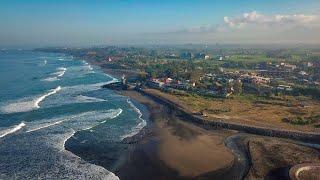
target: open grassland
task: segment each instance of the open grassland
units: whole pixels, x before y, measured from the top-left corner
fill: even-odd
[[[181,92],[170,94],[155,90],[150,90],[152,93],[157,94],[170,100],[178,104],[183,108],[188,110],[191,112],[204,114],[208,120],[219,120],[229,122],[241,123],[249,125],[273,128],[277,128],[291,130],[296,130],[308,132],[320,132],[319,123],[320,125],[320,109],[319,111],[320,102],[307,97],[294,97],[290,96],[286,97],[277,97],[265,98],[252,95],[245,95],[235,96],[228,99],[205,97]]]
[[[227,60],[239,62],[256,63],[262,62],[275,61],[275,59],[273,58],[268,58],[267,56],[263,55],[231,55]]]

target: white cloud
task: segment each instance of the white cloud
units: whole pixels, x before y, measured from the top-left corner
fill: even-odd
[[[318,15],[292,14],[294,15],[267,15],[261,14],[256,11],[254,11],[249,13],[245,13],[240,17],[231,18],[226,16],[225,18],[224,16],[224,22],[231,27],[243,27],[247,25],[279,25],[277,24],[284,25],[301,25],[306,26],[311,25],[314,23],[318,22],[320,18],[319,17]]]
[[[206,25],[183,28],[168,33],[158,34],[158,38],[165,37],[165,40],[173,40],[184,42],[216,42],[239,43],[320,43],[320,14],[311,15],[303,14],[279,14],[267,15],[253,11],[254,12],[245,13],[240,16],[230,17],[226,16],[220,24],[219,23]]]

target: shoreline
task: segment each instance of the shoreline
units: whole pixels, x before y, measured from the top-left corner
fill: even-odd
[[[174,102],[167,98],[158,94],[154,94],[144,90],[139,90],[138,92],[150,97],[159,102],[164,103],[170,107],[178,111],[189,119],[189,122],[199,124],[207,128],[215,129],[218,128],[234,130],[263,136],[283,138],[290,139],[298,140],[299,141],[315,143],[319,142],[320,138],[320,133],[316,132],[304,132],[299,130],[285,129],[276,128],[260,126],[252,125],[248,125],[240,123],[224,121],[223,119],[210,119],[196,115],[195,115],[183,106],[178,103]],[[96,66],[100,67],[103,72],[111,75],[119,79],[122,75],[126,73],[126,71],[118,72],[116,70],[104,67],[103,64],[92,60],[87,61]],[[125,75],[130,77],[131,72]]]
[[[225,177],[229,173],[233,173],[234,177],[241,172],[234,168],[234,156],[231,151],[224,144],[225,139],[234,132],[219,130],[215,132],[208,131],[197,126],[175,118],[171,119],[175,114],[168,107],[149,98],[135,91],[117,91],[117,93],[128,97],[146,106],[150,112],[151,116],[147,126],[138,133],[136,137],[134,136],[125,140],[130,142],[132,139],[139,144],[137,149],[149,151],[153,152],[153,156],[158,156],[151,161],[151,164],[156,164],[161,163],[162,167],[157,166],[156,171],[167,171],[164,176],[163,175],[152,176],[153,179],[169,178],[178,179],[201,178],[208,179]],[[210,153],[215,153],[214,149],[219,145],[219,149],[216,153],[222,155],[221,163],[216,168],[212,167],[214,163],[203,165],[203,162],[207,161],[205,157],[190,158],[193,156],[206,155],[210,160]],[[179,163],[182,159],[176,156],[184,156],[183,161],[192,160],[193,164],[199,161],[198,164],[204,166],[200,169],[197,169],[197,165],[190,165],[193,166],[186,171],[186,170],[183,164]],[[126,165],[125,170],[120,169],[118,172],[121,179],[123,173],[125,174],[124,179],[128,176],[133,174],[126,172],[131,168]],[[154,117],[158,115],[155,105],[168,110],[160,112],[162,116],[171,116],[166,118],[160,117]],[[180,131],[191,131],[187,133],[187,137],[177,135],[171,131],[174,129]],[[217,141],[216,137],[220,139],[218,143],[211,146],[208,140],[212,141]],[[152,136],[144,136],[145,132],[151,131]],[[140,152],[133,152],[134,156],[141,156]],[[213,170],[205,171],[203,169],[214,168]],[[184,151],[193,151],[191,154],[183,152]],[[211,158],[219,158],[219,156],[213,155]],[[199,147],[192,147],[195,142]],[[186,147],[182,149],[175,144]],[[207,144],[198,144],[199,141]],[[198,155],[193,154],[197,151]],[[185,132],[177,132],[184,134]],[[132,164],[136,162],[128,162]],[[151,101],[156,104],[151,104]],[[219,164],[217,159],[216,164]],[[158,160],[158,163],[153,162]],[[230,161],[227,160],[229,156]],[[232,172],[229,171],[233,168]],[[145,152],[148,154],[151,152]],[[148,99],[146,102],[145,98]],[[210,148],[207,147],[208,144]]]
[[[237,132],[226,129],[222,126],[216,126],[212,129],[212,125],[208,126],[208,123],[202,124],[187,116],[181,115],[181,111],[177,114],[177,109],[171,104],[159,102],[159,97],[155,99],[145,94],[135,91],[121,91],[116,92],[146,106],[150,112],[150,118],[146,126],[135,135],[124,139],[120,144],[125,144],[124,150],[120,150],[121,154],[120,158],[105,164],[101,165],[101,161],[99,155],[95,158],[88,159],[85,155],[80,157],[94,164],[100,165],[112,172],[122,179],[155,179],[195,179],[199,178],[204,179],[220,178],[229,179],[241,179],[239,176],[245,177],[252,176],[252,169],[250,153],[248,149],[248,139],[254,139],[256,135],[246,134],[242,140],[238,138],[235,142],[233,136],[242,136]],[[216,153],[230,153],[233,160],[225,165],[225,164],[206,172],[193,170],[197,166],[195,165],[191,168],[195,173],[189,173],[181,167],[181,163],[174,163],[180,159],[175,157],[185,153],[175,150],[171,152],[165,152],[161,151],[161,146],[167,141],[165,138],[168,134],[170,143],[165,145],[170,148],[182,141],[180,136],[177,142],[173,139],[178,136],[171,131],[173,127],[178,128],[182,131],[191,127],[192,131],[197,132],[190,137],[198,137],[197,133],[201,132],[207,135],[217,133],[213,136],[222,136],[223,140],[212,146],[215,147],[222,143],[224,150],[220,149]],[[142,98],[146,98],[161,106],[163,106],[169,111],[161,115],[177,116],[178,120],[168,120],[165,117],[165,123],[160,123],[154,116],[154,108],[150,102],[144,102]],[[120,78],[120,74],[114,73],[112,69],[105,69],[98,64],[88,61],[94,65],[100,67],[103,72],[113,77]],[[280,141],[284,140],[274,137],[257,136],[263,139],[271,138]],[[203,149],[197,147],[195,152],[202,154]],[[183,166],[185,163],[185,159],[197,153],[192,153],[184,158]],[[205,157],[197,158],[204,162],[209,157]],[[192,144],[188,139],[188,146]],[[183,150],[188,151],[189,146]],[[171,151],[167,148],[163,151]],[[111,151],[106,154],[113,154]],[[139,172],[144,168],[144,172]],[[115,146],[111,144],[106,146]],[[230,143],[238,146],[230,145]],[[295,144],[294,141],[290,142]],[[209,154],[207,152],[203,154]],[[216,154],[214,156],[220,156]]]

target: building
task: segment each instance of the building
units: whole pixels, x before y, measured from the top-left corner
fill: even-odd
[[[147,83],[148,86],[154,88],[158,89],[163,87],[165,83],[160,81],[159,79],[150,79],[152,80],[148,80]]]
[[[197,53],[196,55],[195,53],[195,58],[198,59],[205,59],[205,54],[203,53]]]
[[[190,60],[194,57],[192,53],[188,52],[183,52],[182,54],[181,52],[180,58],[182,59],[186,59]]]
[[[291,86],[285,85],[278,85],[276,89],[279,91],[292,91],[293,90]]]

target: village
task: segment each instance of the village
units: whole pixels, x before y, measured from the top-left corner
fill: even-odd
[[[278,64],[266,64],[265,69],[249,70],[226,71],[222,68],[219,68],[219,73],[206,73],[200,76],[198,80],[193,82],[188,79],[174,79],[170,77],[149,78],[146,84],[151,87],[154,88],[166,90],[172,90],[177,89],[197,93],[204,95],[223,97],[227,97],[232,94],[249,93],[269,96],[272,94],[289,94],[300,93],[294,90],[294,86],[304,86],[319,87],[320,83],[319,79],[316,79],[311,75],[302,70],[306,67],[320,67],[319,64],[315,65],[309,62],[308,62],[300,67],[295,65],[287,64],[282,62]]]
[[[111,84],[113,89],[153,89],[158,91],[153,91],[185,105],[190,108],[192,112],[215,118],[234,120],[240,123],[244,120],[248,123],[270,125],[270,121],[278,127],[296,128],[296,125],[307,125],[310,131],[320,127],[319,115],[320,79],[320,70],[319,56],[309,51],[297,51],[293,57],[292,50],[275,51],[267,49],[229,49],[225,50],[217,49],[212,50],[197,48],[192,49],[178,48],[158,48],[106,47],[104,48],[78,49],[57,49],[56,52],[65,53],[88,61],[99,66],[106,72],[119,78],[119,82]]]

